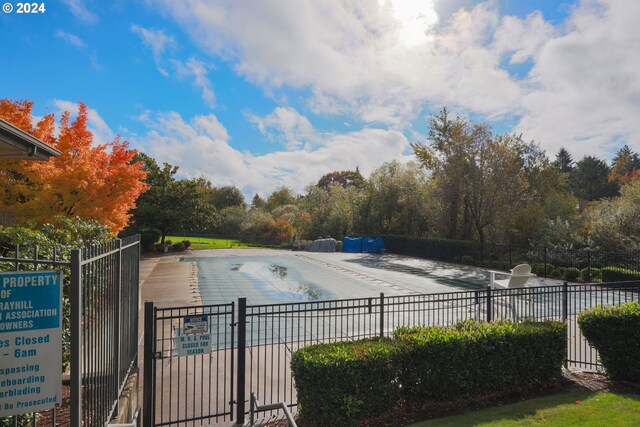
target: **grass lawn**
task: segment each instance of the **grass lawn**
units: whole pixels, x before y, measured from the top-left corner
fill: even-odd
[[[640,395],[634,394],[597,393],[586,391],[574,391],[533,399],[512,404],[489,408],[472,412],[467,414],[425,421],[413,424],[409,427],[446,426],[490,426],[494,427],[519,426],[630,426],[640,426]]]
[[[189,240],[192,244],[191,248],[195,250],[204,249],[214,249],[237,248],[249,248],[257,246],[243,243],[239,240],[227,239],[220,239],[204,237],[195,237],[173,236],[166,236],[166,240],[170,240],[174,243],[180,242],[184,240]]]

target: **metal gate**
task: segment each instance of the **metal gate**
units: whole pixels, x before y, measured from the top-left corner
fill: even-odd
[[[176,425],[193,426],[232,420],[234,376],[234,338],[235,334],[234,313],[234,302],[226,304],[160,308],[154,306],[153,302],[145,302],[144,362],[144,402],[143,423],[145,427]]]

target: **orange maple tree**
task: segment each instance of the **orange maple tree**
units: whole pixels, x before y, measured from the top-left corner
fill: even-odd
[[[49,161],[1,160],[0,181],[1,201],[5,209],[16,211],[19,222],[33,221],[39,224],[55,222],[56,217],[62,216],[94,219],[106,225],[116,234],[128,224],[131,209],[135,207],[136,198],[148,188],[144,182],[146,174],[140,162],[131,162],[137,151],[128,148],[128,141],[122,141],[119,136],[110,144],[93,144],[93,134],[87,129],[87,106],[80,101],[77,117],[72,121],[70,112],[64,112],[60,120],[57,136],[55,132],[55,120],[53,114],[46,115],[34,125],[31,113],[33,104],[29,101],[13,101],[4,98],[0,102],[0,117],[62,152],[59,157],[52,157]]]

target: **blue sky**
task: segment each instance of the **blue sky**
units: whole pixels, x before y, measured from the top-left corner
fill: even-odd
[[[358,168],[366,175],[388,160],[411,160],[410,142],[425,141],[427,117],[445,107],[466,117],[491,124],[496,132],[517,132],[540,144],[552,158],[562,145],[577,159],[589,153],[608,160],[623,143],[640,152],[640,25],[640,2],[632,0],[535,1],[407,0],[371,0],[361,1],[267,0],[255,1],[171,0],[137,1],[59,0],[43,2],[47,11],[37,14],[16,14],[17,1],[11,13],[0,13],[0,52],[5,60],[0,70],[1,97],[33,100],[35,116],[75,109],[79,99],[90,107],[90,124],[98,143],[109,142],[118,134],[140,150],[161,161],[179,165],[182,177],[206,176],[216,185],[237,185],[247,196],[257,192],[265,196],[283,184],[300,192],[326,172]]]

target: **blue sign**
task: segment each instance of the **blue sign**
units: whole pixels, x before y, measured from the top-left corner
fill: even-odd
[[[54,271],[0,273],[0,417],[40,411],[50,409],[61,403],[62,313],[62,274]]]

